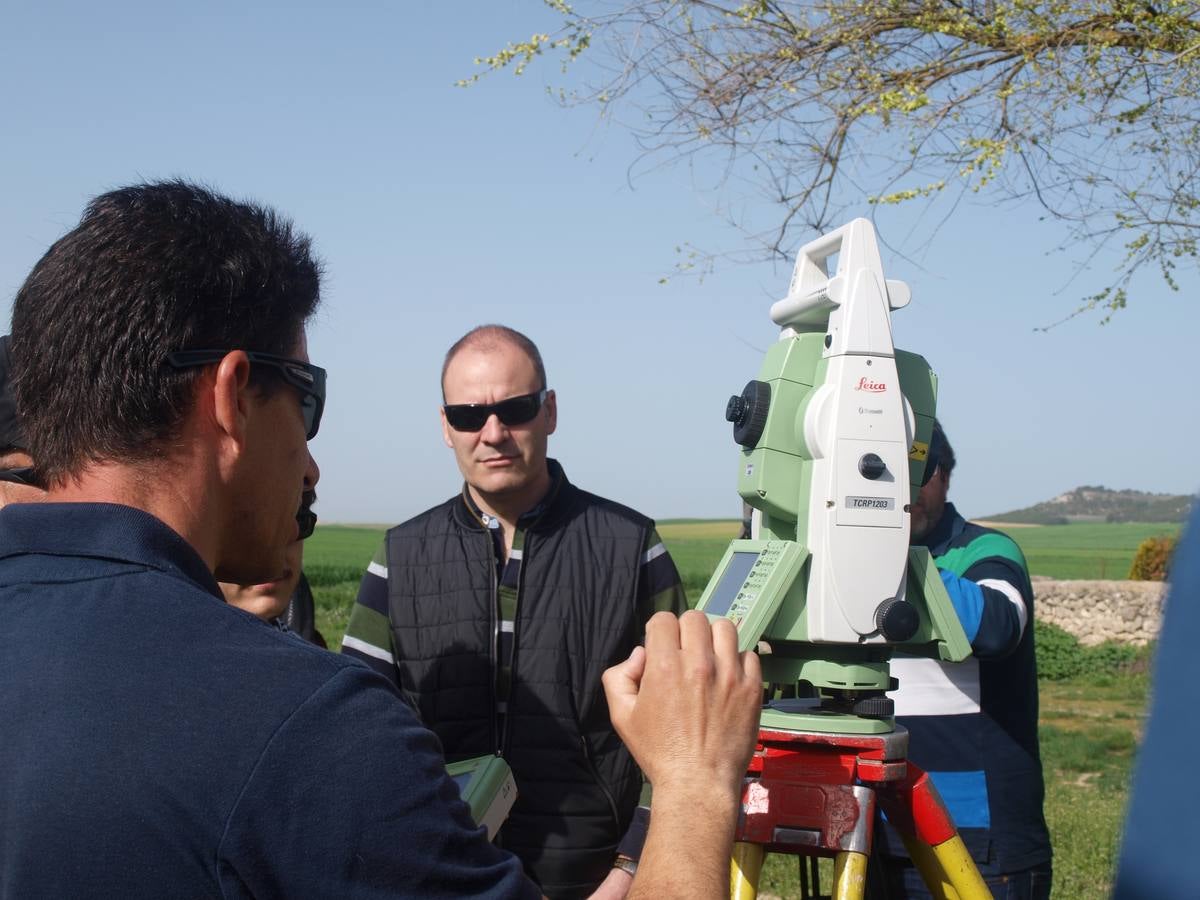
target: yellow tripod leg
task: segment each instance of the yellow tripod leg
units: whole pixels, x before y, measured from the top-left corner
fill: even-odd
[[[834,863],[834,883],[831,896],[837,900],[861,900],[864,895],[868,858],[867,854],[851,851],[842,851],[836,855]]]
[[[982,878],[961,837],[957,835],[931,849],[952,889],[960,900],[991,900],[992,895]]]
[[[731,863],[730,894],[731,900],[755,900],[764,859],[765,851],[762,845],[735,841]]]
[[[992,896],[960,836],[956,835],[940,844],[931,846],[902,833],[905,845],[935,900],[989,900]]]

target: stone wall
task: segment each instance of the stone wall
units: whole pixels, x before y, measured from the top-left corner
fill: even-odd
[[[1056,625],[1078,638],[1081,644],[1091,646],[1110,640],[1142,646],[1158,636],[1165,590],[1163,582],[1125,581],[1057,580],[1034,576],[1033,583],[1035,598],[1035,615],[1038,620]]]

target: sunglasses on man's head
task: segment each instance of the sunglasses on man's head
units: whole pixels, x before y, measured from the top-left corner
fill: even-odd
[[[445,404],[443,410],[447,421],[454,430],[462,432],[479,432],[493,414],[506,426],[514,426],[528,423],[537,415],[547,395],[547,390],[543,389],[538,392],[509,398],[494,404]]]
[[[245,351],[251,364],[270,367],[280,374],[286,382],[301,392],[301,406],[308,441],[317,434],[324,406],[326,387],[326,371],[322,368],[299,360],[251,351]],[[167,363],[177,369],[204,366],[219,362],[231,351],[215,349],[173,351],[167,354]]]

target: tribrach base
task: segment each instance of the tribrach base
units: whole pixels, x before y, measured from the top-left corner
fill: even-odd
[[[876,803],[900,832],[932,895],[950,900],[980,900],[991,897],[928,775],[906,760],[908,732],[900,726],[889,732],[873,735],[762,729],[745,784],[731,867],[731,897],[741,900],[755,899],[765,852],[834,858],[833,896],[837,900],[860,900],[864,895],[868,858],[871,850]]]

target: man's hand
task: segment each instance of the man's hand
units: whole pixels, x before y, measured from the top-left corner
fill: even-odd
[[[738,652],[736,628],[726,619],[711,624],[703,613],[690,610],[677,619],[671,613],[658,613],[647,623],[645,648],[637,647],[627,661],[607,670],[603,677],[612,722],[654,788],[650,829],[629,898],[728,898],[729,862],[743,781],[755,744],[762,699],[761,670],[756,654]]]
[[[726,619],[711,624],[703,613],[690,610],[677,619],[670,613],[658,613],[647,622],[645,648],[636,648],[628,660],[607,670],[602,678],[613,724],[631,751],[655,790],[655,809],[659,806],[660,792],[671,790],[677,783],[703,784],[708,792],[723,787],[722,796],[740,795],[740,788],[755,742],[763,692],[758,657],[750,652],[738,654],[736,628]]]
[[[624,900],[633,882],[633,876],[623,870],[614,868],[605,879],[589,897],[588,900]]]

